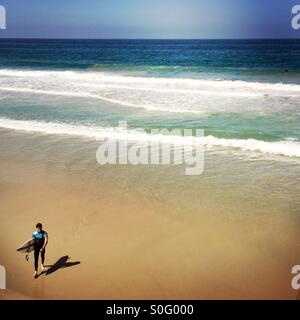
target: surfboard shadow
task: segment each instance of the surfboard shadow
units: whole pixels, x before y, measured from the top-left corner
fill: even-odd
[[[47,271],[42,272],[42,274],[49,275],[55,272],[60,269],[75,266],[81,263],[80,261],[69,262],[67,261],[71,258],[67,255],[58,259],[53,265],[48,265],[44,267],[48,267]]]

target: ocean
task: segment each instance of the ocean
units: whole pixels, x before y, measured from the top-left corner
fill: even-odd
[[[129,129],[141,128],[145,129],[200,128],[205,130],[205,135],[214,139],[207,139],[207,144],[254,151],[261,141],[268,143],[257,148],[258,152],[293,157],[300,157],[300,114],[299,110],[300,94],[300,41],[296,40],[34,40],[0,40],[0,90],[1,94],[0,117],[0,127],[54,133],[58,123],[63,133],[73,132],[70,127],[77,126],[79,135],[84,134],[94,128],[115,128],[120,120],[127,120]]]
[[[223,180],[227,179],[234,198],[240,199],[242,193],[254,192],[263,195],[266,183],[273,183],[275,189],[280,191],[280,195],[270,195],[270,204],[278,210],[299,211],[298,203],[300,151],[300,40],[7,40],[1,39],[0,44],[0,99],[1,155],[18,159],[29,157],[54,164],[81,168],[86,173],[90,167],[91,174],[108,172],[109,180],[130,185],[129,190],[146,190],[147,196],[161,189],[161,198],[172,196],[169,202],[199,206],[198,192],[201,185],[206,189],[223,187]],[[204,174],[199,177],[183,177],[182,166],[128,166],[123,170],[117,166],[99,166],[96,161],[96,152],[100,139],[113,137],[113,129],[119,126],[119,121],[127,121],[127,129],[120,132],[118,136],[125,139],[149,140],[151,129],[204,129],[204,137],[201,141],[205,148]],[[185,199],[180,199],[178,189],[172,191],[169,184],[190,190]],[[176,135],[170,135],[171,142],[179,139]],[[131,179],[137,175],[142,175],[142,180]],[[165,177],[163,184],[160,175]],[[292,197],[292,204],[287,200]]]

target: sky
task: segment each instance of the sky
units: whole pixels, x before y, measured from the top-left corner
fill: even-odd
[[[4,5],[6,12],[7,30],[0,30],[0,38],[115,38],[119,39],[124,38],[153,38],[165,39],[169,38],[184,39],[189,38],[193,39],[234,38],[300,38],[300,30],[293,30],[291,26],[292,15],[291,10],[294,5],[300,4],[300,0],[0,0],[0,5]]]

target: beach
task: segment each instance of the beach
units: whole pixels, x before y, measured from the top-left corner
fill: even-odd
[[[291,267],[296,264],[299,255],[298,210],[297,196],[288,196],[291,190],[286,189],[275,204],[269,195],[271,184],[275,191],[279,184],[290,180],[288,173],[289,164],[282,164],[278,170],[286,175],[268,177],[269,183],[256,193],[248,190],[262,179],[263,164],[254,164],[258,172],[252,176],[252,182],[245,179],[241,163],[234,161],[241,169],[235,176],[236,186],[240,186],[239,195],[234,191],[235,187],[227,182],[228,176],[222,176],[223,185],[216,185],[208,189],[209,183],[218,174],[215,169],[218,165],[207,166],[205,175],[190,180],[188,187],[177,166],[167,168],[161,167],[157,168],[117,166],[101,167],[91,158],[94,142],[89,142],[88,151],[83,157],[77,149],[80,143],[73,141],[72,156],[77,158],[77,162],[68,160],[71,154],[57,152],[53,157],[62,157],[55,164],[44,156],[43,161],[24,155],[18,162],[13,154],[23,145],[30,149],[29,139],[33,139],[35,135],[23,136],[18,132],[18,146],[12,146],[10,139],[16,139],[16,132],[1,131],[1,150],[10,150],[10,154],[1,159],[1,262],[7,268],[7,287],[15,292],[15,297],[39,299],[264,299],[295,299],[297,294],[291,287]],[[21,240],[29,238],[36,221],[43,221],[50,238],[46,258],[46,265],[54,265],[59,259],[72,264],[68,267],[59,266],[56,272],[33,279],[33,256],[27,263],[24,255],[15,251]],[[192,188],[191,183],[197,183],[198,189],[194,194],[187,189]],[[38,138],[46,144],[47,136]],[[293,181],[295,187],[299,189],[299,183]],[[160,180],[163,173],[165,181]]]
[[[202,41],[142,41],[0,40],[0,75],[0,264],[6,268],[7,290],[0,291],[0,299],[295,299],[300,295],[291,286],[293,266],[300,263],[300,215],[300,133],[299,129],[300,67],[296,59],[289,59],[288,53],[293,49],[296,56],[300,51],[299,41]],[[205,136],[200,140],[204,151],[204,169],[202,175],[186,176],[184,164],[99,164],[95,155],[102,142],[115,136],[119,121],[128,121],[128,127],[117,131],[117,135],[122,141],[137,140],[143,143],[158,139],[186,143],[177,136],[165,134],[150,135],[151,130],[204,129]],[[33,279],[33,255],[26,262],[25,255],[15,250],[30,237],[39,221],[50,236],[45,258],[48,271]]]

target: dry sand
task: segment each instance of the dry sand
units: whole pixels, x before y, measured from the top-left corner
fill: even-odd
[[[230,221],[210,215],[208,211],[197,215],[192,212],[185,212],[160,202],[132,194],[129,190],[124,190],[102,182],[85,180],[83,171],[76,173],[32,162],[1,161],[0,202],[0,263],[7,268],[7,291],[1,291],[0,299],[186,299],[255,299],[272,298],[295,299],[298,293],[291,289],[291,276],[290,271],[295,257],[299,251],[299,239],[292,224],[273,221],[272,223],[259,227],[255,221],[250,219],[245,223]],[[36,222],[43,222],[45,229],[49,234],[49,242],[46,255],[46,265],[52,265],[59,261],[58,267],[50,274],[43,274],[36,280],[32,279],[33,269],[33,256],[27,263],[24,255],[16,252],[17,246],[30,237]],[[286,252],[286,247],[294,247],[295,254],[291,255]]]

